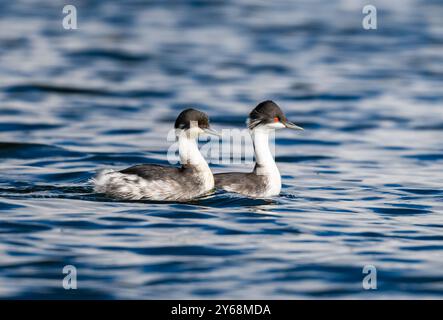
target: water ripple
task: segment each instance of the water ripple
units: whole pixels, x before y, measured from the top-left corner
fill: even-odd
[[[376,32],[361,29],[361,10],[347,1],[240,1],[82,1],[78,30],[63,30],[54,1],[43,0],[32,10],[16,1],[0,1],[0,15],[7,28],[0,31],[1,82],[0,136],[0,298],[37,299],[164,299],[377,298],[443,298],[442,240],[443,180],[442,64],[441,1],[409,1],[403,6],[382,3],[379,9],[387,15]],[[173,142],[166,139],[179,111],[190,106],[207,112],[215,129],[246,129],[245,119],[253,106],[265,99],[274,99],[293,122],[303,127],[305,131],[280,130],[276,133],[275,152],[283,184],[281,195],[270,199],[252,199],[221,191],[187,203],[119,201],[94,192],[89,180],[101,168],[121,169],[139,163],[167,164],[167,150]],[[379,287],[373,291],[362,290],[363,266],[376,265]],[[63,290],[64,265],[75,265],[78,272],[78,290]],[[253,170],[251,164],[209,164],[217,172]]]

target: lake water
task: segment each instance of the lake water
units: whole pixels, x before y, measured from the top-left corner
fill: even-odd
[[[443,298],[443,6],[441,1],[370,1],[378,10],[378,30],[362,29],[364,1],[132,1],[71,1],[77,8],[78,30],[65,30],[62,26],[62,3],[41,1],[0,1],[0,298],[96,298],[103,299],[214,298]],[[281,195],[270,200],[250,199],[222,192],[188,204],[113,201],[93,192],[88,180],[101,168],[122,169],[137,163],[167,163],[166,153],[171,143],[166,138],[179,111],[191,106],[209,113],[214,129],[244,128],[246,115],[260,100],[276,100],[291,120],[305,128],[304,133],[281,129],[276,136],[276,157],[284,182]],[[363,290],[363,266],[374,265],[377,271],[377,290]],[[77,290],[64,290],[62,283],[66,264],[77,267]],[[210,165],[215,172],[251,169],[251,165]]]

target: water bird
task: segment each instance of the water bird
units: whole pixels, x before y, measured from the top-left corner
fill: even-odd
[[[203,112],[190,108],[181,112],[177,118],[174,125],[177,138],[181,166],[177,167],[154,164],[144,164],[136,165],[120,171],[109,169],[101,171],[93,180],[94,190],[99,193],[103,193],[114,198],[126,200],[183,201],[187,201],[210,193],[214,188],[214,180],[213,175],[206,161],[199,150],[197,140],[198,136],[205,133],[220,136],[217,132],[210,128],[208,116]]]
[[[287,128],[295,130],[302,130],[304,129],[287,120],[283,112],[277,104],[270,100],[259,103],[251,112],[247,120],[248,127],[253,143],[256,162],[253,171],[248,173],[236,172],[214,174],[216,188],[222,189],[229,192],[239,193],[248,197],[257,198],[265,198],[275,196],[279,194],[281,190],[281,176],[269,146],[269,135],[273,130]]]

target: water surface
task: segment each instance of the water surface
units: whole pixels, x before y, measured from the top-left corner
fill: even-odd
[[[77,6],[79,30],[62,29],[62,6],[49,1],[2,1],[0,9],[0,298],[164,298],[443,298],[443,18],[443,7],[440,1],[371,1],[379,9],[378,29],[368,31],[361,28],[361,1],[149,1],[71,1]],[[305,128],[305,132],[277,132],[276,154],[283,181],[282,195],[269,200],[249,199],[221,192],[188,204],[113,201],[94,193],[88,181],[99,168],[121,169],[137,163],[166,163],[166,152],[171,143],[165,139],[179,111],[191,106],[208,112],[215,128],[244,128],[245,115],[263,99],[273,99],[287,112],[288,118]],[[368,291],[362,289],[363,266],[374,265],[378,272],[378,290]],[[63,290],[63,266],[74,265],[78,273],[78,290]],[[248,165],[212,166],[215,172],[252,169]]]

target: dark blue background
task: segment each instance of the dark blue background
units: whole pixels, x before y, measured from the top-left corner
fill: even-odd
[[[443,133],[443,8],[441,1],[370,1],[378,10],[378,30],[362,29],[362,1],[69,1],[77,7],[79,30],[63,30],[63,2],[45,1],[1,1],[0,8],[0,298],[426,298],[443,296]],[[268,201],[251,199],[220,193],[191,204],[134,203],[115,202],[93,193],[88,181],[99,168],[122,168],[142,162],[166,163],[167,135],[179,110],[193,106],[209,113],[214,128],[244,128],[246,114],[263,99],[274,99],[287,113],[289,118],[306,129],[303,133],[277,132],[276,155],[283,179],[282,195]],[[78,289],[70,292],[62,289],[62,267],[71,264],[78,268]],[[362,289],[362,268],[369,263],[378,269],[378,289],[370,292]],[[211,166],[216,172],[251,169],[249,165]]]

